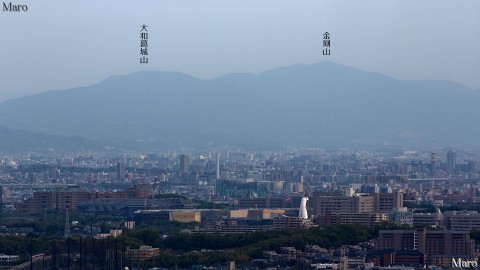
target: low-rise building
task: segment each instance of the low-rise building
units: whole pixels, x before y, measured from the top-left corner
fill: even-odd
[[[304,219],[300,217],[295,217],[284,216],[280,217],[276,217],[274,220],[273,225],[274,229],[293,229],[304,228],[308,228],[312,226],[312,221],[309,219]]]
[[[394,265],[413,266],[417,266],[425,264],[425,255],[421,252],[417,250],[405,249],[398,250],[392,249],[385,249],[383,250],[374,250],[367,254],[366,261],[374,264],[374,266],[390,266]]]
[[[173,211],[175,212],[170,212],[170,221],[174,221],[186,223],[193,222],[201,222],[201,215],[200,211]]]
[[[151,246],[140,246],[140,248],[138,249],[128,249],[127,252],[127,256],[133,261],[144,261],[159,255],[159,248],[154,248]]]
[[[19,256],[17,255],[10,255],[0,254],[0,262],[14,262],[19,260]]]
[[[96,235],[96,238],[106,238],[111,237],[116,238],[122,234],[122,230],[114,229],[116,230],[110,230],[110,232],[109,233],[99,234]]]

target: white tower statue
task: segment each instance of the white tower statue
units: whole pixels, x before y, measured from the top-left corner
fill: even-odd
[[[299,212],[299,217],[303,219],[308,219],[307,208],[307,201],[309,200],[307,196],[305,194],[303,198],[302,196]]]

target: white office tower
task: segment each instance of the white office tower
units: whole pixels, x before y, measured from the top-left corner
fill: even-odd
[[[308,219],[307,208],[307,201],[309,200],[307,196],[305,195],[306,196],[302,197],[299,211],[299,217],[303,219]]]

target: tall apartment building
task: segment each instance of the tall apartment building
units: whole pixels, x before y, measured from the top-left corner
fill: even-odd
[[[66,190],[42,192],[34,192],[32,198],[16,204],[16,211],[19,213],[31,213],[40,212],[46,210],[55,210],[63,211],[70,210],[68,211],[76,210],[79,203],[95,199],[99,199],[103,202],[107,202],[116,199],[128,199],[128,192],[90,192],[79,190]]]
[[[316,223],[321,226],[326,226],[342,224],[358,224],[369,227],[372,227],[376,225],[389,220],[388,214],[382,213],[340,213],[328,212],[325,214],[319,215],[316,219]]]
[[[117,176],[117,181],[123,181],[125,179],[126,171],[125,167],[125,163],[121,162],[119,162],[118,161],[116,170]]]
[[[338,195],[339,196],[317,196],[315,199],[314,211],[316,215],[326,214],[327,212],[342,213],[373,213],[375,209],[374,208],[374,196],[369,195],[353,196],[350,197]]]
[[[468,232],[449,231],[432,231],[420,230],[416,231],[400,230],[381,230],[375,244],[375,249],[407,249],[418,250],[423,253],[429,258],[433,256],[463,256],[470,257],[474,255],[475,251],[474,240],[470,239],[470,236]]]
[[[180,158],[180,168],[179,168],[181,173],[188,173],[189,171],[189,166],[190,160],[189,156],[185,155],[181,155]]]
[[[456,159],[457,157],[456,152],[455,152],[451,150],[447,152],[447,170],[454,171],[456,167]]]
[[[80,203],[85,201],[90,200],[91,197],[90,192],[82,191],[58,191],[60,192],[56,192],[57,202],[56,208],[61,211],[65,211],[67,210],[71,211],[76,209],[76,205]]]
[[[403,208],[403,193],[401,192],[395,191],[397,192],[387,193],[376,193],[374,194],[375,200],[375,212],[386,213],[392,212],[393,209]]]
[[[438,209],[436,213],[413,213],[413,225],[430,225],[443,226],[445,229],[450,230],[466,232],[470,232],[471,230],[476,228],[480,228],[480,214],[476,211],[447,211],[442,214]]]
[[[388,249],[393,249],[398,250],[407,249],[412,250],[417,249],[418,245],[418,232],[411,230],[379,230],[379,236],[376,240],[375,249],[381,250]]]
[[[420,225],[424,226],[426,225],[443,226],[443,222],[444,218],[443,214],[438,210],[437,209],[436,213],[413,213],[412,217],[413,219],[413,225]]]
[[[325,195],[319,194],[315,197],[314,214],[319,215],[326,214],[327,212],[340,213],[388,213],[396,209],[403,207],[403,193],[399,192],[387,193],[379,193],[371,195],[369,194],[355,194],[347,191],[345,195]]]
[[[447,211],[443,213],[443,221],[444,227],[448,230],[452,230],[469,232],[475,228],[480,228],[480,214],[476,211]]]
[[[56,197],[55,193],[51,192],[34,192],[32,198],[16,204],[16,211],[22,213],[26,213],[39,212],[44,210],[55,209],[56,205]]]
[[[292,196],[287,198],[283,197],[275,196],[264,196],[266,197],[252,198],[239,198],[239,208],[253,208],[258,209],[265,208],[297,208],[300,204],[302,196]],[[309,207],[309,205],[306,206]]]

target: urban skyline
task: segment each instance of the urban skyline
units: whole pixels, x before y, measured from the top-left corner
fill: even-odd
[[[228,270],[242,269],[403,270],[477,268],[480,254],[480,90],[480,35],[480,2],[440,0],[347,1],[319,0],[172,1],[90,0],[80,2],[17,0],[1,3],[0,20],[0,49],[3,53],[0,70],[0,269],[96,270],[157,270],[161,269]]]

